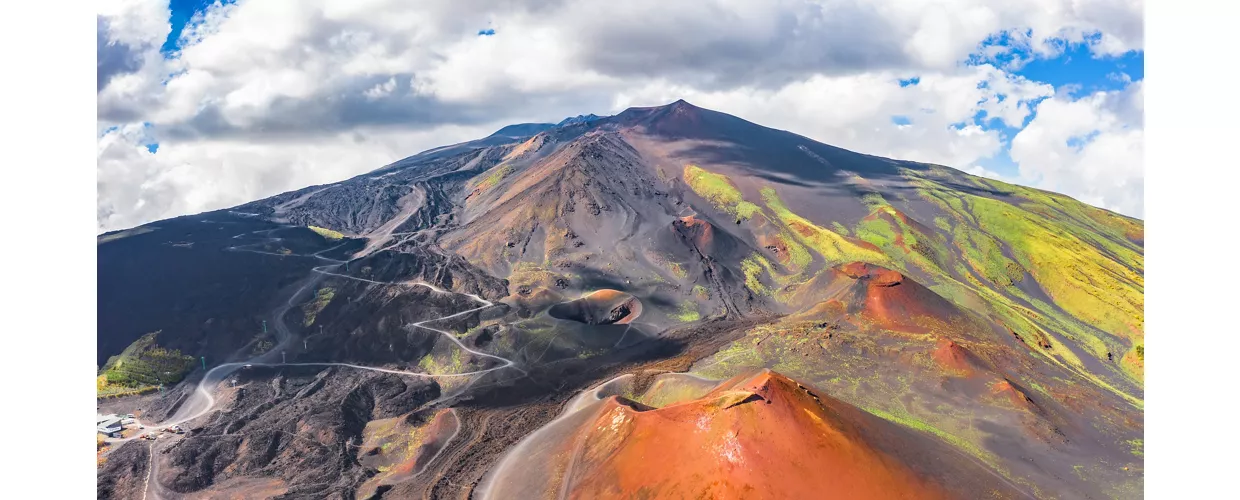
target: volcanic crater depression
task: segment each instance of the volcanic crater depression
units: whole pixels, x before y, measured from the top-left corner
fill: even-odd
[[[639,317],[642,311],[642,303],[636,298],[629,294],[615,290],[604,289],[592,292],[584,297],[550,306],[547,313],[554,318],[575,321],[591,325],[624,324],[630,323]]]

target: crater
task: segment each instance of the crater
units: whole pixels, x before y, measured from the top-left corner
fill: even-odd
[[[629,294],[611,289],[601,289],[575,300],[560,303],[553,306],[548,310],[548,314],[553,318],[578,322],[593,325],[627,324],[639,317],[642,311],[641,301]]]

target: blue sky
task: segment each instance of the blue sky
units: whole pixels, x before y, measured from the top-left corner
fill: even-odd
[[[976,56],[969,64],[987,63],[1007,65],[1015,61],[1028,61],[1012,72],[1029,80],[1051,84],[1057,92],[1066,91],[1070,96],[1077,97],[1099,91],[1113,91],[1123,89],[1131,81],[1143,80],[1144,74],[1144,51],[1135,51],[1116,57],[1094,57],[1085,43],[1068,46],[1059,56],[1052,58],[1033,58],[1027,49],[1016,49],[1002,56],[988,60]],[[984,112],[979,112],[974,118],[975,123],[982,125],[985,130],[999,130],[1004,138],[1005,146],[998,155],[977,162],[979,166],[1008,177],[1015,177],[1019,170],[1008,154],[1011,139],[1019,132],[1021,128],[1008,127],[999,120],[986,117]],[[1034,111],[1021,126],[1026,125],[1037,115],[1035,106]],[[992,45],[1003,45],[1007,41],[1002,37]]]
[[[167,39],[161,48],[161,52],[167,54],[173,52],[179,48],[177,42],[183,29],[192,19],[195,14],[205,11],[211,5],[217,2],[217,0],[170,0],[170,7],[171,15],[170,19],[171,31]],[[218,0],[223,4],[235,3],[235,0]]]
[[[1024,61],[1013,73],[1032,81],[1050,84],[1059,92],[1065,92],[1075,98],[1094,92],[1122,90],[1131,81],[1143,80],[1144,74],[1144,51],[1133,51],[1117,57],[1095,57],[1084,42],[1066,47],[1062,53],[1052,58],[1034,58],[1028,49],[1016,48],[998,57],[986,58],[978,54],[965,64],[992,64],[1008,68],[1015,67],[1014,62]],[[1018,173],[1017,166],[1008,154],[1011,139],[1036,116],[1036,105],[1033,112],[1020,127],[1010,127],[997,118],[987,116],[983,110],[972,117],[972,124],[981,125],[984,130],[997,130],[1002,134],[1005,147],[995,156],[977,161],[978,166],[1008,177],[1015,177]],[[897,126],[911,124],[912,120],[906,115],[892,115],[891,122]],[[1006,46],[1007,37],[997,37],[983,46]],[[919,84],[920,77],[913,77],[899,81],[902,87]],[[1091,138],[1077,140],[1075,145],[1071,139],[1068,145],[1077,147]]]

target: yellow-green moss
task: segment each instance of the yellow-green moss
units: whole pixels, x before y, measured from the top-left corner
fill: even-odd
[[[701,300],[708,300],[710,295],[708,289],[701,285],[695,285],[692,290],[694,294]]]
[[[960,449],[993,466],[996,461],[992,454],[984,451],[975,444],[960,437],[942,430],[904,412],[894,413],[871,407],[864,410],[884,419],[914,429],[930,433],[938,437]]]
[[[482,174],[475,178],[474,188],[482,191],[486,191],[500,182],[504,178],[514,170],[510,164],[502,164],[488,170]]]
[[[745,283],[748,288],[756,294],[761,295],[771,295],[771,290],[761,281],[761,277],[769,266],[764,257],[755,252],[741,262],[742,271],[745,276]]]
[[[337,241],[343,239],[344,235],[337,231],[315,226],[308,226],[308,228],[326,239],[330,241]]]
[[[309,326],[313,325],[318,314],[331,302],[334,297],[334,289],[330,287],[324,287],[317,290],[315,298],[304,306],[304,325]]]
[[[778,221],[785,225],[798,240],[824,257],[829,265],[857,261],[867,262],[881,265],[889,263],[889,259],[882,253],[863,247],[832,231],[814,224],[808,220],[792,212],[782,201],[774,189],[767,187],[760,190],[767,207],[772,210]]]
[[[696,194],[709,201],[717,208],[744,220],[751,218],[756,214],[761,212],[761,208],[750,202],[744,200],[742,194],[729,178],[724,175],[711,172],[691,164],[687,164],[684,169],[683,179]]]
[[[788,262],[795,272],[799,272],[807,269],[812,259],[812,257],[806,248],[797,241],[797,238],[788,231],[781,231],[778,239],[786,249],[789,257]]]
[[[687,323],[699,320],[701,316],[697,309],[696,304],[691,301],[686,301],[680,303],[676,312],[669,314],[670,317],[678,321]]]

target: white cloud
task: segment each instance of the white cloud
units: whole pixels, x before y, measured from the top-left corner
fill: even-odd
[[[946,73],[922,74],[918,85],[900,86],[897,73],[881,72],[847,76],[814,76],[772,91],[748,89],[708,92],[665,83],[654,84],[632,92],[620,93],[613,108],[663,104],[682,97],[696,105],[732,114],[768,126],[791,131],[833,145],[869,154],[950,165],[968,165],[1000,152],[1003,140],[998,131],[985,131],[973,125],[956,128],[952,125],[968,121],[981,109],[1018,127],[1030,112],[1025,100],[1050,96],[1053,90],[1050,86],[1010,75],[990,66],[960,68]],[[893,123],[892,116],[906,116],[912,124],[903,127]],[[1009,96],[1000,102],[996,96],[1001,93]]]
[[[672,2],[647,0],[603,4],[578,0],[497,2],[484,0],[271,0],[215,4],[182,31],[180,53],[166,59],[158,50],[169,32],[167,0],[107,0],[99,4],[101,52],[98,110],[99,127],[122,126],[117,133],[100,137],[100,228],[111,229],[266,196],[310,182],[324,182],[367,170],[420,149],[468,138],[461,131],[488,133],[499,125],[524,121],[553,121],[581,113],[618,111],[628,104],[663,104],[679,98],[862,152],[955,165],[970,165],[999,151],[1003,137],[967,124],[978,110],[1018,128],[1031,113],[1028,101],[1052,93],[1048,86],[1011,77],[1002,68],[960,66],[987,36],[1006,31],[1037,54],[1054,54],[1063,47],[1052,38],[1091,42],[1094,53],[1110,54],[1143,48],[1140,0],[1030,0],[996,3],[983,0],[890,1],[806,0]],[[162,145],[154,156],[119,131],[147,121]],[[899,87],[897,78],[922,76],[920,85]],[[892,115],[909,117],[911,126],[892,125]],[[476,37],[478,29],[495,28],[496,36]]]
[[[1143,111],[1143,81],[1131,84],[1122,91],[1098,92],[1075,99],[1062,94],[1040,103],[1036,117],[1012,141],[1010,156],[1018,164],[1022,181],[1075,197],[1085,202],[1137,217],[1144,216]]]
[[[431,133],[409,133],[389,131],[362,130],[326,137],[310,142],[277,142],[258,144],[233,140],[211,140],[163,143],[154,154],[144,146],[154,140],[141,125],[127,125],[103,134],[98,146],[98,228],[99,232],[129,227],[172,216],[226,208],[278,193],[317,184],[335,182],[382,166],[421,150],[480,137],[494,131],[499,125],[475,128],[442,127]]]
[[[136,47],[141,46],[160,46],[170,31],[168,21],[170,13],[167,1],[153,0],[98,0],[96,4],[98,16],[108,21],[108,38],[110,42],[123,44]]]
[[[389,95],[396,89],[396,80],[394,76],[386,82],[379,84],[364,92],[364,95],[369,99],[379,99]]]
[[[972,175],[983,177],[1010,183],[1016,182],[1017,180],[986,168],[979,165],[972,165],[967,167],[961,168],[961,170]]]

